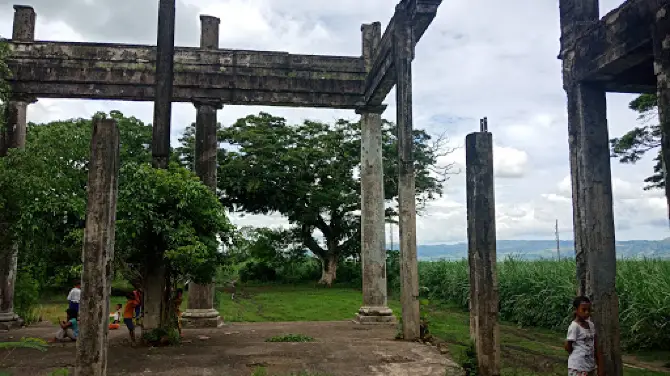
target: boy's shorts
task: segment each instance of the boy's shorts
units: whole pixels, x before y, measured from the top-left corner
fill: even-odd
[[[130,331],[134,330],[135,326],[132,318],[124,318],[124,323]]]
[[[596,375],[596,371],[595,370],[588,372],[590,371],[581,371],[570,369],[568,369],[568,376],[594,376]]]

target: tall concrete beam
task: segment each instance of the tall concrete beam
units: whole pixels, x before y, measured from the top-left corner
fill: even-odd
[[[7,328],[20,326],[22,321],[13,311],[14,288],[17,270],[18,246],[14,237],[9,231],[9,225],[3,222],[0,227],[0,328]],[[26,139],[27,106],[35,100],[14,95],[8,102],[6,107],[7,123],[5,128],[0,131],[0,137],[2,141],[0,147],[0,156],[4,156],[10,149],[20,149],[25,147]],[[26,6],[15,6],[13,29],[13,39],[23,42],[30,42],[34,39],[36,16],[33,8]]]
[[[498,309],[499,299],[496,266],[496,240],[493,156],[493,143],[492,136],[487,129],[487,122],[486,118],[481,121],[481,131],[466,135],[466,177],[467,199],[467,224],[471,306],[470,311],[471,335],[476,345],[479,375],[486,376],[500,376],[500,337],[498,321]]]
[[[670,6],[666,5],[657,12],[656,19],[653,30],[654,44],[654,68],[657,79],[657,90],[659,119],[661,127],[661,152],[664,177],[666,182],[670,181],[668,178],[670,167]],[[665,188],[666,201],[668,206],[668,216],[670,221],[670,184],[666,183]]]
[[[402,0],[396,8],[396,11],[389,23],[378,46],[375,50],[372,65],[365,84],[365,89],[364,102],[369,105],[377,105],[381,104],[390,91],[397,82],[397,69],[394,68],[395,61],[393,52],[394,48],[393,40],[394,32],[396,28],[398,11],[401,11],[408,16],[414,38],[413,44],[416,45],[432,22],[442,1],[443,0]]]
[[[220,102],[197,101],[193,102],[197,110],[195,138],[195,170],[197,175],[207,187],[216,193],[217,187],[217,157],[218,149],[217,126],[217,111],[223,107]],[[189,286],[188,309],[183,313],[184,325],[190,327],[217,327],[222,325],[222,321],[218,312],[213,305],[216,292],[214,283],[203,285],[193,283]],[[201,16],[201,40],[200,49],[218,49],[219,41],[219,19],[211,16]]]
[[[363,304],[356,317],[358,323],[395,323],[395,317],[387,302],[386,256],[385,239],[385,204],[382,147],[382,114],[386,106],[367,107],[355,110],[361,117],[361,169],[360,173],[361,187],[361,250],[362,272]],[[381,25],[376,23],[362,25],[362,55],[366,63],[366,68],[371,70],[373,54],[381,39]]]
[[[156,65],[156,74],[153,129],[152,142],[152,164],[154,168],[167,169],[169,161],[170,151],[171,106],[173,85],[175,14],[175,0],[159,0],[159,6],[157,36]],[[162,314],[169,300],[166,282],[166,270],[163,258],[163,250],[159,250],[156,254],[147,255],[146,290],[144,302],[144,329],[154,329],[166,325],[169,318]]]
[[[405,340],[414,340],[420,338],[420,317],[417,250],[416,237],[416,208],[413,140],[412,62],[414,55],[414,32],[409,13],[399,4],[396,8],[393,41],[393,48],[394,62],[397,78],[396,98],[397,106],[398,150],[399,159],[398,180],[399,226],[399,240],[401,259],[401,295],[403,336]]]
[[[79,324],[80,332],[77,344],[75,376],[105,376],[107,364],[109,313],[109,302],[113,272],[116,213],[118,190],[118,179],[120,164],[120,134],[114,119],[96,119],[93,123],[89,172],[88,177],[88,194],[84,238],[83,255],[81,308],[79,316]]]

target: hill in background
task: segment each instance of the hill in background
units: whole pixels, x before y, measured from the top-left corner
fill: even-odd
[[[503,260],[509,256],[515,256],[522,259],[532,260],[545,258],[557,258],[556,240],[499,240],[497,244],[497,260]],[[620,241],[616,243],[617,258],[670,258],[670,237],[660,241],[648,240],[642,240]],[[420,260],[435,260],[439,259],[456,260],[467,258],[467,242],[452,244],[424,245],[418,245],[418,255]],[[570,240],[560,241],[560,252],[562,258],[574,258],[574,242]]]

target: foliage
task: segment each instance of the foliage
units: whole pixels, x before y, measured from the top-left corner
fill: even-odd
[[[39,338],[23,337],[20,341],[8,342],[0,342],[0,349],[14,349],[19,348],[34,349],[42,352],[46,352],[48,347],[47,342],[44,340]]]
[[[25,150],[12,150],[7,157],[0,159],[0,205],[5,204],[0,214],[9,224],[19,246],[19,266],[29,266],[33,277],[45,285],[68,285],[80,272],[82,242],[86,203],[86,187],[88,175],[88,160],[90,152],[91,119],[72,119],[65,121],[57,121],[46,124],[28,124],[27,144]],[[121,138],[121,163],[148,163],[151,157],[150,153],[151,127],[132,117],[128,118],[116,110],[108,115],[117,121]],[[95,116],[108,116],[100,113]]]
[[[39,283],[27,269],[18,270],[14,289],[15,293],[14,298],[14,310],[16,314],[23,319],[26,324],[31,324],[39,320],[39,314],[36,306],[39,301],[40,293],[40,287]]]
[[[657,98],[656,94],[642,94],[634,100],[630,102],[629,108],[641,114],[637,118],[644,123],[654,122],[654,124],[635,127],[622,136],[610,140],[612,156],[618,158],[621,163],[628,163],[633,164],[640,160],[647,152],[657,149],[659,149],[654,158],[655,163],[654,167],[653,174],[643,181],[647,184],[644,189],[647,190],[659,188],[663,190],[665,182],[663,174],[662,159],[660,148],[661,138],[661,129],[655,118],[657,107]]]
[[[5,61],[10,52],[9,45],[6,40],[0,37],[0,152],[1,154],[3,145],[2,140],[5,124],[5,105],[9,98],[11,89],[7,81],[7,78],[11,77],[11,72]]]
[[[285,334],[283,335],[279,335],[266,339],[266,342],[313,342],[315,338],[301,334]]]
[[[219,130],[219,141],[230,146],[219,150],[219,176],[227,177],[218,181],[221,202],[234,210],[262,214],[277,212],[287,217],[301,243],[322,261],[322,282],[330,284],[334,278],[337,261],[359,253],[360,246],[360,219],[356,213],[360,208],[360,183],[356,171],[360,166],[360,123],[343,120],[328,124],[306,120],[302,124],[290,125],[282,118],[265,113],[240,118],[233,126]],[[436,158],[449,152],[444,147],[445,140],[441,138],[434,140],[423,131],[417,130],[414,134],[414,151],[418,207],[441,193],[450,166],[439,166]],[[397,197],[397,143],[394,124],[384,121],[383,126],[383,147],[385,176],[384,190],[387,201]],[[181,139],[182,147],[178,149],[184,164],[191,165],[193,160],[193,130],[191,126]]]
[[[530,326],[564,330],[571,320],[571,302],[576,291],[575,262],[570,260],[554,261],[522,261],[509,258],[497,265],[500,302],[500,319],[526,327]],[[670,327],[667,323],[670,316],[670,261],[647,259],[643,260],[619,260],[617,264],[617,293],[619,297],[620,320],[623,345],[629,348],[649,348],[670,349],[667,339],[670,335]],[[457,304],[464,310],[468,310],[469,289],[468,266],[467,261],[420,262],[420,279],[422,284],[430,287],[432,298]]]
[[[177,329],[173,328],[156,328],[148,331],[143,331],[142,337],[145,342],[150,345],[156,347],[160,346],[164,346],[179,345],[181,342],[181,337]]]
[[[475,343],[469,339],[466,346],[457,353],[455,359],[458,364],[462,367],[465,372],[466,376],[478,376],[478,359],[477,359]]]
[[[216,196],[191,172],[172,163],[168,170],[156,169],[147,164],[130,164],[122,167],[117,219],[116,253],[126,266],[142,265],[148,253],[164,252],[165,261],[171,273],[173,282],[190,280],[200,283],[209,283],[215,275],[218,267],[222,261],[222,255],[219,251],[219,239],[228,242],[232,229]]]

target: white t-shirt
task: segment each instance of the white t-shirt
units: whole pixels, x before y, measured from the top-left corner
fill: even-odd
[[[70,290],[70,291],[67,298],[68,301],[72,301],[78,303],[80,300],[81,291],[79,288],[75,287]]]
[[[596,369],[595,354],[595,344],[594,340],[596,331],[593,322],[587,319],[587,323],[590,329],[584,329],[581,325],[574,321],[569,326],[567,334],[567,341],[573,342],[572,346],[573,350],[568,359],[568,368],[573,370],[589,372]]]

